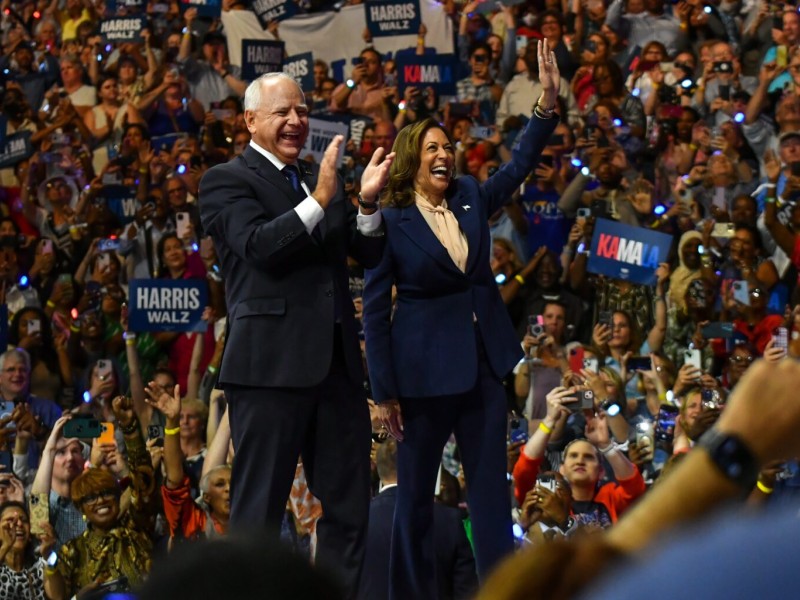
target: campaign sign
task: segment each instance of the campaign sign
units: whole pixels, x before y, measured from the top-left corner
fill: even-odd
[[[134,218],[139,206],[137,199],[137,187],[133,186],[115,185],[104,185],[99,196],[104,199],[109,210],[116,215],[122,224],[129,224]]]
[[[0,114],[0,147],[4,146],[6,142],[7,130],[7,117]]]
[[[280,41],[268,40],[242,39],[241,76],[244,81],[251,81],[264,74],[282,70],[284,47],[284,42]]]
[[[187,136],[185,133],[174,133],[161,136],[156,136],[151,139],[151,147],[157,152],[171,152],[175,144],[178,140]]]
[[[419,0],[407,0],[403,1],[393,0],[369,0],[364,3],[367,26],[372,37],[381,37],[401,35],[416,35],[419,31],[421,21]]]
[[[351,116],[344,113],[329,113],[331,114],[316,115],[315,118],[322,120],[344,124],[348,126],[348,134],[347,139],[352,141],[355,146],[360,147],[365,128],[375,122],[371,117],[357,116]]]
[[[198,16],[214,18],[220,17],[221,13],[221,0],[180,0],[180,8],[184,11],[190,8],[196,8]]]
[[[652,285],[656,280],[655,271],[661,262],[666,262],[672,242],[672,236],[646,228],[631,226],[605,219],[597,219],[591,244],[591,250],[587,268],[589,272],[605,275],[639,284]]]
[[[33,148],[31,144],[31,131],[22,131],[6,137],[6,142],[0,155],[0,168],[10,167],[31,156],[33,152]]]
[[[454,54],[438,54],[436,55],[424,55],[420,56],[414,55],[398,55],[397,60],[398,85],[402,94],[406,86],[432,87],[440,95],[456,95],[455,69],[458,62]]]
[[[251,9],[256,15],[263,29],[266,29],[271,21],[281,21],[293,16],[297,13],[297,4],[295,0],[253,0],[251,4]]]
[[[283,72],[295,79],[304,91],[310,91],[314,89],[313,60],[313,56],[311,52],[299,54],[286,58],[283,62]]]
[[[309,118],[309,134],[306,140],[304,148],[301,152],[301,156],[305,157],[309,154],[313,155],[317,163],[321,163],[325,150],[335,135],[342,135],[346,138],[340,147],[339,155],[337,159],[337,167],[341,165],[347,139],[348,130],[349,128],[347,124],[313,118]]]
[[[142,16],[127,16],[125,17],[114,17],[101,21],[100,26],[100,34],[103,38],[105,42],[119,42],[123,43],[130,42],[137,43],[142,41],[141,34],[142,30],[147,24],[147,19]]]
[[[135,332],[160,331],[205,332],[209,325],[201,318],[208,301],[207,283],[203,280],[195,279],[168,280],[154,279],[135,279],[130,282],[129,291],[129,329]]]

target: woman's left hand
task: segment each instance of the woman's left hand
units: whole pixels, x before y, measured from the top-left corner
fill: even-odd
[[[48,521],[42,524],[43,533],[38,535],[38,538],[40,542],[39,552],[42,557],[47,558],[57,545],[57,539],[53,527]]]
[[[551,49],[547,40],[537,41],[537,53],[539,72],[539,79],[542,85],[544,98],[551,103],[546,108],[555,104],[556,96],[560,86],[560,74],[556,60],[555,54]]]
[[[389,178],[389,169],[397,153],[393,152],[385,155],[385,150],[382,148],[377,148],[374,152],[362,175],[361,182],[361,195],[365,202],[371,202],[376,201],[381,191],[385,186]]]

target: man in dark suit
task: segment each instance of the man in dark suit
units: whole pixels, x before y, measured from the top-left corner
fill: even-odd
[[[383,600],[389,597],[389,574],[392,528],[397,495],[397,442],[390,437],[377,449],[376,464],[381,484],[381,491],[370,503],[366,556],[358,591],[358,598],[365,600]],[[474,557],[458,510],[436,502],[434,506],[433,518],[436,580],[439,600],[458,600],[472,597],[478,586]]]
[[[376,265],[384,246],[382,219],[375,200],[385,181],[393,157],[378,149],[363,174],[359,215],[346,199],[335,166],[342,140],[338,135],[328,146],[319,167],[298,160],[308,134],[308,111],[302,91],[292,78],[272,72],[251,83],[245,95],[245,120],[252,137],[249,147],[236,159],[208,170],[200,185],[200,210],[204,228],[212,236],[226,281],[229,332],[218,378],[229,403],[232,438],[237,455],[232,474],[231,524],[234,529],[267,529],[276,538],[294,477],[298,456],[302,456],[310,490],[321,502],[324,514],[317,527],[318,541],[317,562],[336,571],[351,594],[355,591],[362,562],[368,510],[370,428],[353,305],[348,292],[347,255],[367,266]]]

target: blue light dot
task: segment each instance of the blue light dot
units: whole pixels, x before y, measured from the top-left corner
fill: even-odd
[[[655,215],[659,216],[665,213],[667,209],[662,205],[660,204],[655,206],[654,211],[653,211]]]
[[[89,403],[91,402],[91,396],[89,391],[85,391],[83,394],[83,402],[88,404]]]
[[[742,123],[745,121],[745,117],[744,113],[740,112],[739,112],[734,115],[734,116],[733,120],[737,123]]]
[[[19,286],[24,287],[28,285],[29,281],[28,277],[26,275],[22,275],[19,280]]]
[[[589,176],[590,175],[590,171],[588,167],[585,166],[581,168],[581,174],[585,176]]]
[[[578,158],[576,157],[571,159],[571,163],[574,167],[578,168],[582,166],[582,161]]]
[[[615,118],[613,121],[613,125],[616,127],[621,127],[622,125],[622,120],[618,118]]]
[[[634,97],[639,97],[640,93],[640,89],[637,87],[632,90],[632,92],[631,92]]]

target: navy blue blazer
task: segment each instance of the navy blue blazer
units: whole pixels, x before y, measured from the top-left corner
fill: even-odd
[[[363,300],[363,318],[368,368],[374,400],[378,402],[403,397],[430,397],[463,393],[475,387],[478,369],[474,315],[483,338],[489,364],[498,378],[504,377],[522,357],[520,344],[498,290],[489,262],[491,243],[488,224],[489,217],[508,201],[533,168],[559,120],[533,117],[529,122],[511,159],[482,185],[472,176],[459,176],[455,182],[455,191],[447,196],[447,202],[468,241],[467,272],[461,273],[416,206],[382,209],[386,232],[386,245],[380,264],[366,272]],[[397,288],[396,309],[392,315],[392,284]]]
[[[439,590],[438,600],[464,599],[472,597],[477,590],[478,584],[474,557],[458,510],[438,503],[434,503],[434,540],[437,582]],[[357,596],[358,600],[382,600],[388,598],[391,542],[393,521],[398,488],[392,487],[382,492],[371,500],[365,558]]]
[[[365,266],[376,266],[383,248],[384,236],[367,237],[357,231],[356,210],[344,195],[342,180],[319,226],[321,241],[309,235],[294,208],[301,199],[281,172],[266,158],[249,145],[239,157],[209,169],[200,183],[200,211],[204,229],[212,236],[225,279],[228,314],[226,345],[219,373],[219,383],[258,387],[307,387],[320,383],[328,374],[333,359],[336,313],[335,298],[341,299],[340,321],[344,354],[350,379],[359,386],[363,383],[363,370],[353,306],[348,285],[347,255],[352,256]],[[299,164],[309,189],[315,189],[318,173],[318,165]]]

